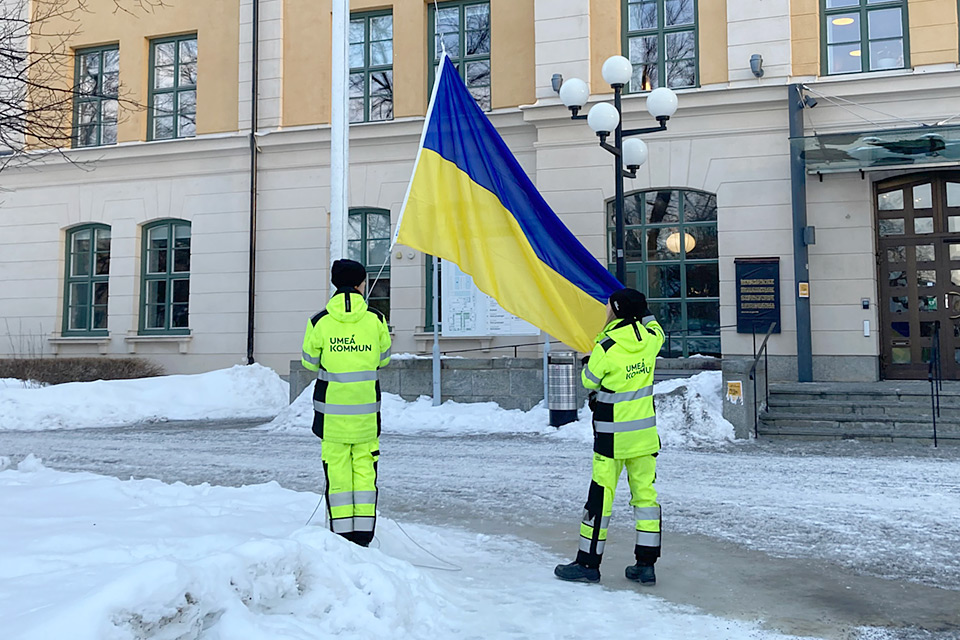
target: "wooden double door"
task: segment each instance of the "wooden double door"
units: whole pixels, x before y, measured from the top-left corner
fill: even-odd
[[[943,378],[960,380],[960,172],[938,172],[926,174],[916,174],[877,183],[876,194],[881,331],[881,368],[884,379],[926,379],[933,349],[938,326]]]

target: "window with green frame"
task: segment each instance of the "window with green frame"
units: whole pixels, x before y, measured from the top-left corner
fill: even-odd
[[[698,191],[670,189],[655,189],[626,194],[624,211],[625,235],[624,245],[627,264],[627,286],[643,291],[647,296],[650,307],[669,336],[660,354],[666,357],[684,357],[695,354],[720,355],[719,286],[716,195]],[[608,256],[614,256],[614,205],[613,201],[607,203],[608,219]],[[609,262],[609,270],[615,272],[615,263]]]
[[[150,75],[148,113],[148,140],[157,140],[192,137],[196,135],[198,43],[196,34],[151,40],[150,50]]]
[[[821,38],[823,74],[830,75],[907,68],[909,64],[907,5],[906,0],[821,0],[822,30]]]
[[[109,273],[110,261],[111,237],[110,227],[102,224],[90,224],[68,229],[66,236],[66,262],[63,325],[63,335],[107,335],[108,323]]]
[[[348,257],[364,265],[368,275],[367,287],[368,305],[384,314],[388,321],[390,316],[390,276],[389,255],[391,236],[391,219],[389,210],[364,208],[350,210],[348,221]]]
[[[697,0],[623,0],[623,47],[633,66],[633,75],[628,88],[631,92],[649,91],[662,86],[673,88],[695,87],[698,83]]]
[[[438,7],[429,4],[429,33],[435,34],[430,43],[429,89],[433,84],[438,64],[444,47],[451,60],[455,65],[469,90],[484,111],[491,110],[491,38],[490,5],[489,1],[481,2],[457,0],[440,3]]]
[[[116,144],[117,138],[119,76],[119,45],[110,45],[102,47],[78,50],[75,53],[75,81],[73,143],[73,147],[86,147]]]
[[[144,334],[189,334],[189,310],[191,243],[191,223],[183,220],[161,220],[144,226],[143,235],[140,318],[140,332]]]
[[[350,59],[349,100],[349,112],[350,122],[384,121],[393,119],[393,16],[389,11],[351,14],[349,55]]]

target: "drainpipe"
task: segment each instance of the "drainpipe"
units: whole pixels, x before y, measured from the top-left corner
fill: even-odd
[[[255,364],[254,356],[256,277],[257,190],[258,168],[258,151],[256,138],[258,127],[258,83],[259,53],[259,0],[252,0],[252,60],[251,85],[250,175],[250,196],[248,290],[247,347],[247,365]]]
[[[809,283],[808,249],[805,239],[805,230],[807,226],[806,172],[802,147],[792,141],[804,137],[804,123],[803,84],[790,84],[788,88],[790,155],[792,202],[793,243],[795,284],[793,293],[796,305],[798,382],[811,382],[813,378],[812,371],[812,340],[810,306],[810,297],[799,297],[799,283]]]

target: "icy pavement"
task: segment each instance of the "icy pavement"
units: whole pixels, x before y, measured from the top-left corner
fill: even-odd
[[[850,442],[802,444],[759,442],[729,445],[713,450],[666,449],[659,460],[658,477],[666,533],[656,595],[681,604],[695,604],[724,617],[766,621],[769,626],[792,633],[837,638],[958,638],[960,629],[960,449]],[[380,489],[382,514],[401,521],[465,528],[487,534],[514,534],[544,546],[558,557],[543,556],[525,571],[550,573],[553,562],[576,551],[576,529],[589,477],[590,451],[581,440],[538,435],[392,436],[388,424],[382,442]],[[275,480],[288,489],[319,491],[322,486],[318,439],[303,432],[269,433],[246,424],[170,424],[77,431],[0,433],[0,454],[17,459],[33,452],[55,469],[92,471],[109,475],[234,486]],[[627,497],[622,490],[616,502],[603,585],[616,590],[633,588],[622,577],[632,540]],[[866,633],[862,625],[895,628]],[[500,537],[485,542],[498,549]]]

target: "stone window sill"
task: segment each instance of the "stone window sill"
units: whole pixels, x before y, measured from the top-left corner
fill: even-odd
[[[48,338],[48,342],[51,346],[52,355],[59,355],[62,345],[94,345],[98,347],[98,351],[100,355],[106,355],[111,339],[109,336],[65,336],[55,335]]]
[[[189,345],[192,340],[192,334],[184,335],[129,335],[124,339],[127,344],[128,353],[133,354],[137,353],[137,345],[142,344],[159,344],[170,343],[177,344],[179,353],[184,354],[188,353],[189,349]]]

